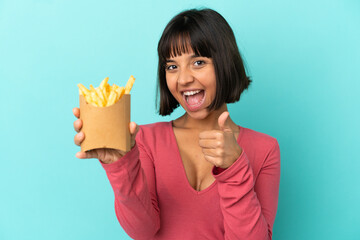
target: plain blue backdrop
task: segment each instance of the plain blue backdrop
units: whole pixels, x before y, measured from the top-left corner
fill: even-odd
[[[157,59],[157,43],[166,24],[177,13],[185,9],[197,7],[209,7],[218,11],[226,18],[233,29],[253,83],[238,103],[229,105],[230,115],[237,124],[277,137],[281,150],[281,179],[278,211],[274,227],[273,240],[360,239],[360,192],[359,188],[360,148],[360,83],[359,67],[360,63],[360,4],[358,0],[240,1],[111,1],[0,0],[0,206],[0,239],[8,240],[17,239],[130,239],[117,222],[113,204],[113,193],[104,171],[96,159],[81,160],[74,157],[79,148],[72,143],[74,137],[72,108],[78,105],[78,83],[98,85],[105,76],[110,76],[110,83],[125,84],[130,75],[137,77],[132,92],[132,120],[139,124],[175,119],[184,112],[180,108],[168,117],[157,116],[155,106],[155,90]]]

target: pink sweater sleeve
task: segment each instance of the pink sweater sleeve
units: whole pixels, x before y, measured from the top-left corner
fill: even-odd
[[[224,219],[224,225],[225,233],[224,238],[227,240],[272,240],[272,229],[275,219],[277,209],[280,177],[280,152],[278,143],[276,140],[272,147],[268,152],[264,160],[258,176],[256,180],[251,166],[244,150],[240,156],[228,169],[221,171],[214,166],[213,173],[218,182],[218,190],[220,197],[220,204]]]
[[[160,211],[158,205],[155,183],[154,167],[152,159],[147,154],[142,147],[141,143],[137,141],[133,149],[116,162],[109,164],[105,164],[101,163],[106,172],[108,178],[113,189],[115,197],[115,209],[116,215],[120,224],[128,235],[135,239],[151,239],[160,228]],[[138,134],[141,134],[141,129]]]

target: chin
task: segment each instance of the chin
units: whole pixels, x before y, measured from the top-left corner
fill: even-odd
[[[197,120],[201,120],[206,119],[209,115],[209,113],[207,109],[200,109],[202,110],[191,112],[193,111],[186,111],[188,115],[192,118]]]

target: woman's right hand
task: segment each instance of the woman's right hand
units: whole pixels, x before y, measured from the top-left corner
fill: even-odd
[[[107,164],[115,162],[120,159],[120,158],[126,154],[126,152],[116,149],[101,148],[97,149],[91,150],[84,152],[80,152],[76,153],[76,157],[81,159],[90,158],[95,158],[99,159],[103,163]],[[80,118],[80,109],[78,108],[74,108],[73,113],[78,119],[74,121],[74,128],[77,133],[74,138],[74,141],[76,145],[80,146],[82,142],[85,138],[85,134],[81,131],[82,125],[82,120],[78,118]],[[135,144],[135,138],[139,128],[137,124],[133,122],[130,122],[129,126],[131,137],[131,149]]]

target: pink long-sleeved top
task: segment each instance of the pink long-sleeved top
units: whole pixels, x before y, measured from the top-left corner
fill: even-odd
[[[115,195],[115,211],[119,222],[128,235],[134,239],[199,240],[205,239],[218,240],[224,239],[235,240],[263,240],[272,238],[272,230],[277,210],[280,175],[280,152],[277,140],[270,136],[241,126],[237,141],[243,150],[238,159],[228,168],[224,170],[214,166],[212,173],[215,179],[212,185],[201,191],[197,191],[191,187],[187,179],[173,130],[171,121],[142,125],[136,137],[136,143],[132,150],[116,162],[102,165],[105,170]]]

